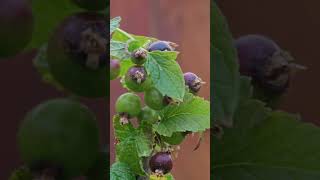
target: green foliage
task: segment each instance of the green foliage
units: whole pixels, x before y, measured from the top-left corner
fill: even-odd
[[[319,165],[320,157],[318,151],[320,147],[318,141],[320,134],[320,128],[300,120],[299,116],[290,114],[282,111],[273,111],[265,106],[265,103],[252,98],[252,87],[250,79],[246,77],[240,77],[237,68],[236,59],[231,41],[231,36],[229,32],[224,18],[215,3],[212,1],[211,14],[212,20],[211,29],[216,35],[212,42],[213,45],[212,56],[215,68],[214,89],[216,92],[214,95],[214,117],[215,122],[222,122],[223,125],[234,125],[231,127],[223,129],[223,135],[220,137],[213,136],[211,140],[212,148],[211,165],[211,178],[218,180],[267,180],[271,179],[294,180],[315,180],[320,178],[320,170]],[[234,120],[226,123],[225,120]]]
[[[138,117],[138,126],[134,127],[131,122],[124,124],[120,123],[120,119],[121,114],[113,116],[113,124],[115,135],[117,141],[116,148],[116,161],[114,165],[118,163],[125,163],[130,171],[145,178],[153,178],[167,180],[173,180],[172,174],[167,174],[161,177],[155,177],[150,174],[148,167],[146,168],[147,160],[153,152],[161,151],[169,147],[167,143],[180,144],[185,136],[170,140],[172,134],[180,134],[185,131],[200,132],[210,128],[210,103],[202,98],[194,96],[185,91],[186,88],[182,71],[176,60],[179,53],[175,51],[160,51],[148,52],[146,49],[150,43],[158,39],[148,37],[132,35],[119,28],[120,18],[111,20],[112,37],[110,41],[110,54],[112,58],[120,59],[121,65],[121,70],[120,75],[122,84],[124,88],[128,88],[125,80],[125,76],[129,68],[133,66],[131,54],[139,49],[146,52],[146,61],[142,65],[146,70],[151,81],[152,88],[143,89],[145,103],[150,107],[144,107]],[[127,171],[122,173],[118,172],[117,177],[121,177],[125,178]],[[156,90],[158,95],[155,99],[155,94],[149,94],[150,90]],[[164,96],[169,97],[167,102],[164,101]],[[133,106],[127,101],[126,105]],[[165,107],[169,102],[169,106]]]

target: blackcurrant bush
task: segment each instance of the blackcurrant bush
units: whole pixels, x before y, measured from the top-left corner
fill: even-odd
[[[116,79],[119,75],[120,73],[120,62],[118,60],[114,59],[110,59],[110,80]]]
[[[34,20],[31,5],[29,0],[1,0],[0,13],[0,22],[1,26],[0,31],[0,57],[6,58],[14,55],[18,53],[23,50],[30,41],[31,40],[34,26]]]
[[[102,10],[106,9],[108,4],[109,4],[109,0],[105,1],[107,0],[72,0],[72,2],[73,2],[79,6],[80,7],[88,10],[95,11]]]
[[[146,90],[151,87],[151,78],[149,78],[147,73],[144,67],[142,66],[131,66],[133,67],[129,68],[125,76],[125,83],[127,87],[128,88],[133,91],[136,92],[141,92]]]
[[[141,111],[139,115],[138,114],[138,119],[140,122],[143,121],[147,121],[147,122],[152,124],[153,123],[157,122],[159,119],[159,115],[156,111],[152,109],[147,106],[145,106]]]
[[[169,104],[167,99],[165,95],[164,97],[161,92],[155,88],[151,88],[146,91],[145,90],[144,98],[146,105],[155,110],[160,110],[167,106]]]
[[[187,134],[188,133],[182,132],[176,132],[172,134],[173,135],[169,137],[165,136],[161,136],[161,139],[167,143],[171,145],[177,145],[181,144]]]
[[[173,51],[174,49],[173,45],[174,46],[177,46],[173,43],[172,43],[165,41],[158,41],[151,43],[148,48],[149,53],[150,52],[155,51]]]
[[[115,105],[116,111],[121,117],[120,120],[122,124],[126,124],[128,123],[128,119],[138,116],[141,111],[141,101],[139,96],[133,93],[125,93],[118,97],[118,98]]]
[[[191,93],[196,94],[201,88],[204,83],[197,75],[191,72],[186,72],[188,73],[184,73],[184,77],[185,83]]]
[[[271,93],[277,94],[281,94],[286,91],[289,85],[290,78],[291,72],[295,69],[302,67],[296,64],[292,63],[293,59],[288,53],[284,51],[272,40],[266,37],[259,35],[248,35],[238,38],[235,42],[235,46],[237,50],[238,54],[238,58],[240,66],[240,74],[251,77],[253,82],[256,87],[263,89]]]
[[[152,172],[158,175],[164,175],[170,172],[173,167],[173,164],[171,154],[168,152],[159,152],[157,153],[151,157],[149,162],[149,166]]]
[[[48,44],[47,54],[50,70],[54,78],[66,89],[79,96],[92,97],[103,97],[107,95],[107,75],[106,62],[101,64],[101,59],[106,60],[108,37],[108,26],[107,24],[108,18],[104,15],[92,12],[82,12],[84,13],[79,13],[66,18],[58,27],[49,41]]]
[[[145,63],[147,58],[147,51],[145,49],[141,48],[137,50],[132,53],[131,59],[134,64],[141,65]]]
[[[94,163],[97,157],[99,150],[99,136],[94,114],[86,107],[79,103],[70,100],[62,99],[53,99],[39,105],[29,112],[19,128],[18,135],[18,143],[20,152],[22,158],[32,170],[42,171],[50,169],[58,173],[65,178],[69,178],[81,175],[89,169]]]

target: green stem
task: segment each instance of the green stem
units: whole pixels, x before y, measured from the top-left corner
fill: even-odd
[[[118,31],[120,33],[124,35],[131,40],[134,40],[134,38],[132,37],[133,36],[119,28],[117,28],[116,31]]]

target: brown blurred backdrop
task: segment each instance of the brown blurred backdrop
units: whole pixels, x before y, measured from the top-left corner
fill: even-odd
[[[209,45],[210,41],[209,4],[210,0],[177,0],[173,1],[167,0],[139,0],[135,1],[119,0],[111,0],[111,17],[122,16],[121,28],[131,33],[135,34],[155,37],[159,39],[175,42],[179,44],[178,50],[180,53],[178,61],[181,67],[184,72],[191,71],[197,73],[204,81],[208,82],[201,91],[200,96],[210,99],[210,54]],[[209,180],[210,171],[210,143],[209,134],[207,131],[205,139],[198,150],[194,152],[193,151],[198,139],[197,136],[192,137],[188,137],[181,147],[178,158],[174,160],[174,165],[173,174],[176,180]],[[117,97],[126,91],[120,87],[119,81],[111,81],[111,117],[114,113],[114,107],[112,107]],[[111,164],[114,160],[114,140],[113,131],[110,131],[111,153]]]
[[[320,113],[319,109],[320,95],[320,70],[320,55],[319,51],[320,33],[320,10],[320,2],[315,0],[300,1],[284,0],[270,0],[266,1],[248,0],[235,1],[231,0],[220,0],[218,4],[228,20],[230,28],[235,38],[243,35],[255,33],[265,35],[273,39],[284,49],[288,50],[295,58],[297,63],[307,66],[308,70],[297,74],[292,83],[288,93],[284,98],[281,104],[281,109],[294,113],[299,113],[305,121],[313,122],[320,125]]]

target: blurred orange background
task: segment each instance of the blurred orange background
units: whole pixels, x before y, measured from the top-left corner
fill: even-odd
[[[158,39],[176,42],[179,46],[177,50],[180,52],[178,61],[183,71],[186,72],[190,71],[199,75],[207,84],[201,90],[199,95],[209,100],[210,96],[210,13],[210,0],[177,0],[173,1],[167,0],[139,0],[135,1],[119,0],[110,0],[111,17],[121,16],[122,20],[121,24],[121,28],[128,32],[135,34],[154,37]],[[176,180],[206,180],[210,179],[210,141],[209,132],[206,132],[205,137],[200,147],[197,151],[192,151],[198,142],[198,136],[189,136],[183,143],[177,159],[174,159],[174,163],[173,174]],[[114,104],[117,97],[126,91],[121,86],[118,80],[111,81],[110,101],[111,109],[110,120],[114,114]],[[113,129],[111,127],[110,136],[110,149],[111,163],[114,163],[115,153]]]

